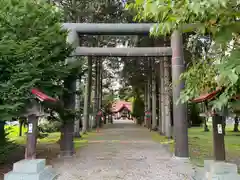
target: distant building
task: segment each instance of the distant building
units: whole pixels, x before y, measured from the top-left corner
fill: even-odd
[[[124,101],[119,100],[115,101],[112,105],[112,106],[111,110],[114,115],[116,119],[123,118],[129,118],[130,120],[131,116],[132,108],[132,104],[133,103]]]

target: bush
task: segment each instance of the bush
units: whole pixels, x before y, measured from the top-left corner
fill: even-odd
[[[136,96],[134,99],[133,104],[133,111],[132,115],[137,119],[137,123],[140,124],[143,122],[144,112],[144,102],[141,98],[140,96]]]
[[[61,123],[62,122],[56,121],[51,122],[47,121],[48,122],[45,122],[39,125],[38,128],[39,126],[39,131],[45,133],[59,132],[60,131]]]
[[[198,105],[194,103],[190,103],[188,104],[189,112],[189,119],[191,123],[191,126],[201,126],[201,125],[203,122],[203,118],[199,116],[200,114],[200,109]]]
[[[1,164],[5,163],[12,153],[16,151],[20,146],[14,143],[15,142],[8,141],[6,142],[4,143],[6,144],[1,144],[0,147],[0,164]]]
[[[7,133],[4,127],[5,126],[5,122],[4,121],[0,121],[0,164],[4,163],[8,158],[19,146],[13,142],[8,139],[7,137],[9,133]]]

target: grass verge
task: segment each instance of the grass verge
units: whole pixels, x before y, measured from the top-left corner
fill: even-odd
[[[21,145],[25,145],[26,141],[26,136],[24,135],[27,131],[27,129],[25,128],[23,128],[23,136],[20,137],[19,134],[19,130],[18,126],[14,126],[10,127],[7,126],[6,128],[7,128],[9,133],[8,138],[16,143]],[[44,144],[47,145],[52,144],[56,144],[60,137],[60,132],[56,132],[52,133],[49,133],[47,137],[43,138],[38,138],[38,145]],[[95,134],[94,132],[90,132],[86,134],[83,134],[81,138],[74,138],[75,149],[82,146],[88,142],[88,140],[87,139]]]
[[[199,166],[203,166],[203,161],[206,159],[213,159],[213,146],[212,131],[208,132],[204,132],[202,127],[193,127],[188,129],[189,147],[190,157],[193,163]],[[229,163],[230,162],[237,164],[240,168],[240,142],[239,140],[240,132],[233,132],[233,127],[229,125],[226,129],[225,141],[226,153],[226,159]],[[162,136],[155,132],[153,132],[152,135],[152,139],[157,142],[170,145],[170,149],[173,153],[174,149],[174,141],[172,140],[168,140],[166,137]]]

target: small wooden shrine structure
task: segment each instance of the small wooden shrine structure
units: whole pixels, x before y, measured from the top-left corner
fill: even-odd
[[[51,103],[56,103],[58,100],[48,96],[39,90],[35,88],[31,90],[31,93],[37,98],[31,100],[31,103],[29,103],[24,114],[24,116],[26,116],[28,120],[28,125],[27,138],[25,155],[25,159],[35,159],[36,157],[36,149],[38,130],[37,132],[38,121],[38,117],[42,115],[43,111],[42,112],[41,106],[42,106],[40,102]]]
[[[213,112],[209,107],[209,102],[211,102],[212,101],[222,93],[224,89],[222,88],[218,88],[218,89],[209,93],[204,94],[192,100],[193,103],[203,103],[205,104],[208,116],[212,116],[213,137],[213,141],[214,157],[216,161],[225,161],[225,146],[224,139],[223,126],[224,118],[224,113],[220,112]]]

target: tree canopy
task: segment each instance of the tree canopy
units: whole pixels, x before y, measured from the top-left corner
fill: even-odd
[[[21,115],[29,101],[32,97],[29,90],[34,87],[38,88],[50,95],[56,97],[60,97],[63,91],[62,80],[70,74],[77,66],[76,64],[67,66],[64,61],[68,57],[72,50],[70,46],[66,41],[67,32],[62,30],[60,22],[63,20],[63,14],[60,10],[44,1],[38,0],[1,0],[0,15],[1,22],[0,35],[0,89],[1,100],[0,109],[0,120],[6,120]]]
[[[199,95],[214,90],[218,87],[225,87],[224,92],[214,101],[213,108],[220,109],[227,104],[232,97],[233,96],[240,93],[239,89],[240,81],[240,65],[238,62],[238,58],[240,54],[240,47],[239,34],[240,30],[239,13],[240,4],[239,1],[221,0],[222,1],[208,0],[187,1],[183,0],[174,1],[170,0],[154,0],[152,1],[136,0],[135,3],[129,3],[127,8],[133,9],[137,12],[136,19],[142,21],[149,19],[158,24],[152,29],[151,34],[155,36],[163,35],[167,35],[176,30],[180,30],[184,33],[189,33],[193,35],[197,35],[202,43],[205,38],[200,38],[207,35],[211,38],[211,45],[206,54],[197,58],[182,76],[186,83],[184,90],[182,91],[181,98],[182,102],[186,102]],[[200,83],[202,88],[198,88]],[[192,56],[192,58],[196,58],[196,56]]]

